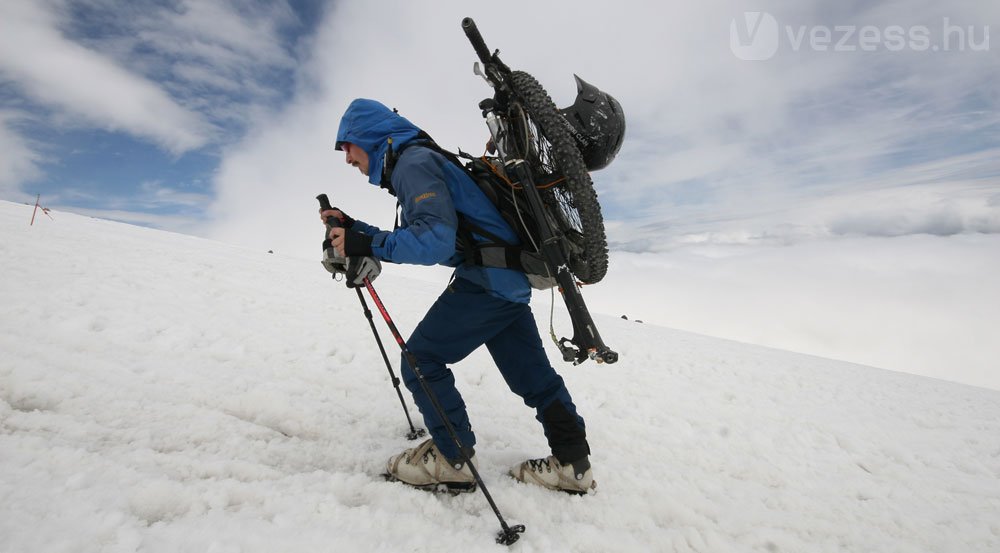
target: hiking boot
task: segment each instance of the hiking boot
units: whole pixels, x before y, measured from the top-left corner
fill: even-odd
[[[415,448],[408,449],[388,459],[385,476],[390,480],[401,482],[417,488],[457,493],[475,491],[477,485],[470,469],[463,460],[450,460],[445,458],[431,439],[427,439]],[[478,466],[474,451],[471,456],[471,462]]]
[[[509,474],[515,479],[521,482],[541,486],[548,489],[562,491],[574,494],[585,494],[597,488],[587,456],[573,463],[563,464],[553,456],[542,459],[534,459],[528,460],[512,468]]]

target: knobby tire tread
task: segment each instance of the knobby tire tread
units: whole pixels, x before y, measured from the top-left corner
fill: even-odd
[[[550,145],[550,153],[558,170],[567,179],[558,185],[572,197],[572,202],[581,222],[583,238],[582,251],[569,252],[569,267],[578,280],[585,284],[594,284],[602,280],[606,274],[608,266],[608,249],[601,208],[588,171],[575,142],[566,128],[566,123],[548,94],[535,78],[523,71],[512,71],[512,88],[522,100],[525,110],[539,128]],[[552,205],[557,201],[552,189],[542,189],[541,193]],[[565,233],[567,229],[561,227],[560,231]],[[562,217],[553,217],[558,221]]]

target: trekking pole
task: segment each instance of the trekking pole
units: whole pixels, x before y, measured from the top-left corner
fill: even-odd
[[[393,385],[399,398],[411,431],[407,435],[407,440],[415,440],[426,435],[426,430],[415,428],[410,416],[402,393],[400,387],[400,379],[396,377],[374,323],[372,313],[369,309],[359,286],[355,288],[359,299],[374,336],[379,349],[384,360]]]
[[[400,402],[410,429],[406,436],[408,440],[414,440],[425,435],[427,431],[415,427],[409,414],[407,406],[400,388],[400,379],[396,377],[374,323],[372,314],[359,287],[355,287],[360,302],[364,313],[368,321],[381,354]],[[329,202],[328,197],[324,194],[317,196],[323,210],[327,210],[332,209]],[[326,221],[328,228],[339,227],[341,226],[340,222],[334,217],[328,217]]]
[[[364,285],[368,291],[400,348],[408,363],[416,376],[421,387],[430,400],[435,411],[442,421],[449,436],[458,449],[462,459],[469,468],[477,484],[480,488],[500,523],[501,529],[496,538],[497,543],[509,546],[516,542],[525,530],[525,525],[508,526],[475,466],[471,461],[456,432],[446,415],[436,396],[427,383],[418,366],[416,358],[406,346],[405,342],[388,313],[368,278],[364,278]]]

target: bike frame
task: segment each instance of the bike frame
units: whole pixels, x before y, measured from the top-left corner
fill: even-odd
[[[539,224],[541,252],[549,266],[556,270],[556,279],[572,321],[574,334],[572,339],[563,338],[556,342],[565,361],[578,364],[592,358],[599,363],[616,363],[619,355],[605,344],[589,312],[576,279],[570,270],[563,247],[565,237],[550,226],[541,195],[536,187],[528,162],[507,138],[509,130],[508,113],[512,102],[517,96],[510,86],[511,70],[499,59],[498,52],[490,53],[474,21],[470,17],[462,20],[462,27],[483,65],[485,72],[480,72],[477,64],[476,73],[482,75],[495,91],[494,97],[483,101],[479,105],[483,112],[499,157],[503,162],[508,175],[523,189],[530,210]]]

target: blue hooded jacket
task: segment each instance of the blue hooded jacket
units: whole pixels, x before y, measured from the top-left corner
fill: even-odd
[[[419,128],[377,101],[357,98],[350,105],[341,119],[336,144],[347,142],[362,148],[369,156],[369,182],[377,186],[382,184],[384,164],[390,141],[394,152],[401,152],[391,173],[391,184],[400,205],[399,227],[390,233],[358,220],[351,229],[373,237],[372,250],[374,257],[390,262],[429,265],[440,264],[456,268],[455,277],[469,280],[481,286],[492,295],[513,302],[528,303],[531,295],[529,283],[524,273],[510,269],[482,267],[464,263],[464,256],[456,249],[459,212],[474,224],[512,244],[518,244],[517,235],[502,218],[496,208],[467,174],[439,153],[428,148],[414,146],[418,141]],[[477,241],[486,241],[484,237],[472,234]]]

